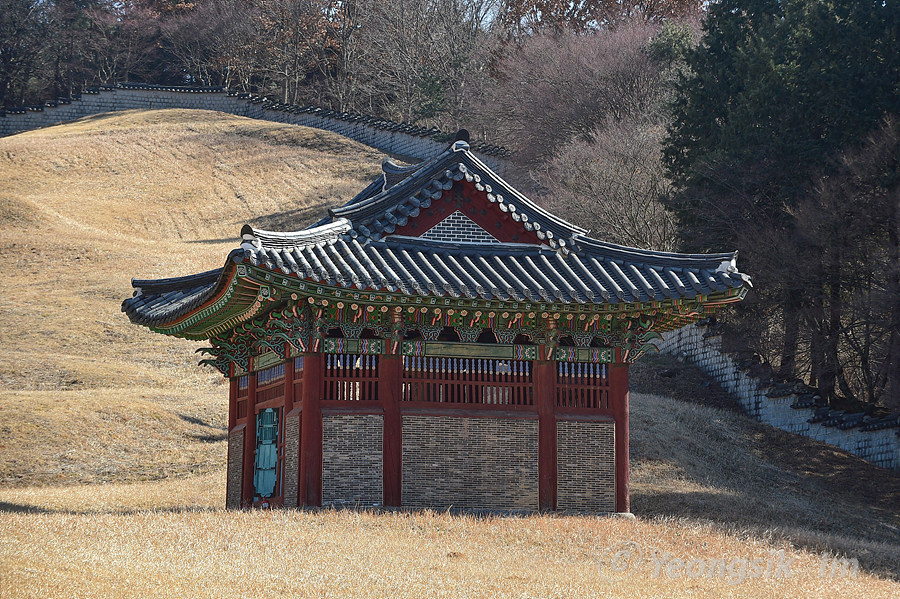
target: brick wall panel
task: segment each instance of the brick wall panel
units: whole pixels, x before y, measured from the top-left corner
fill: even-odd
[[[402,504],[407,507],[444,509],[449,508],[481,508],[501,510],[532,510],[538,508],[538,423],[537,419],[468,418],[408,415],[403,417],[402,468]]]
[[[322,496],[323,504],[371,506],[381,504],[383,496],[383,418],[379,415],[335,415],[323,414],[323,459]]]
[[[615,512],[615,450],[614,422],[558,421],[557,426],[558,460],[558,509],[565,510],[595,512]]]
[[[243,426],[228,434],[227,463],[226,486],[226,509],[239,509],[241,506],[241,498],[243,471],[244,427]]]
[[[299,470],[300,428],[301,415],[299,411],[293,411],[287,415],[285,420],[284,441],[284,464],[283,468],[284,502],[285,507],[294,507],[298,506]]]

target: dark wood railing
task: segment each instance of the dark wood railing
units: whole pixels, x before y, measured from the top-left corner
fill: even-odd
[[[373,401],[378,400],[378,355],[337,354],[325,354],[324,359],[325,364],[323,380],[323,401]]]
[[[581,409],[596,411],[606,411],[610,410],[609,399],[609,370],[606,364],[559,362],[557,366],[556,399],[557,408]]]
[[[534,402],[532,384],[532,364],[526,361],[466,358],[418,357],[404,357],[401,400],[408,402],[491,405],[496,406],[532,406]]]

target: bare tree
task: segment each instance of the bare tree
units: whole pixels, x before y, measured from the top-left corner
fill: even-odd
[[[96,7],[88,12],[91,23],[91,35],[88,41],[88,51],[91,57],[90,62],[94,76],[99,83],[110,84],[128,81],[134,78],[145,80],[152,77],[153,59],[158,49],[159,27],[159,14],[151,8],[140,3],[117,3],[100,7]]]
[[[660,22],[666,19],[698,17],[706,3],[701,0],[504,0],[497,14],[498,25],[508,37],[519,39],[538,33],[557,32],[569,30],[580,32],[599,29],[638,17],[649,21]]]
[[[0,107],[21,103],[25,95],[29,77],[37,66],[37,58],[45,26],[42,10],[42,2],[38,0],[0,0]]]
[[[433,0],[427,1],[398,0],[391,2],[373,2],[366,6],[367,17],[364,29],[365,67],[374,83],[372,90],[388,114],[396,119],[411,122],[431,121],[450,114],[447,120],[458,121],[465,104],[467,73],[484,63],[483,44],[486,28],[495,3],[491,0]]]
[[[577,138],[562,147],[548,165],[543,183],[549,187],[550,201],[554,208],[574,222],[591,229],[593,237],[628,246],[667,251],[676,250],[677,233],[673,216],[665,210],[660,200],[671,191],[661,159],[661,145],[665,130],[661,125],[641,124],[633,120],[618,121],[610,118],[594,130],[588,140]]]
[[[595,128],[608,119],[645,118],[660,111],[661,79],[648,47],[648,42],[658,31],[658,26],[639,20],[633,20],[614,29],[582,34],[572,32],[536,36],[520,47],[511,47],[508,55],[502,58],[496,68],[497,82],[486,91],[486,101],[478,117],[493,129],[495,140],[513,150],[516,160],[524,165],[534,165],[548,158],[571,138],[589,140]]]
[[[184,82],[198,85],[230,85],[237,80],[247,85],[256,70],[256,56],[259,51],[259,14],[253,6],[241,0],[208,0],[190,10],[184,10],[162,21],[163,43],[169,53],[177,59],[184,74]]]

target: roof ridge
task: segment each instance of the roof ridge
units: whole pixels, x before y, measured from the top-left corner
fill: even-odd
[[[682,263],[686,262],[710,263],[720,263],[726,261],[732,262],[736,260],[737,251],[711,254],[693,254],[673,252],[668,252],[635,248],[600,240],[583,235],[576,237],[575,242],[582,248],[589,248],[621,255],[627,259],[642,258],[647,258],[655,260],[676,261]]]
[[[139,291],[146,291],[151,293],[182,289],[189,285],[195,285],[197,286],[217,281],[224,268],[218,268],[212,270],[180,277],[173,277],[158,279],[140,279],[132,278],[132,287]]]
[[[311,245],[337,238],[351,229],[351,222],[345,218],[339,218],[334,221],[296,231],[287,232],[270,231],[256,228],[246,223],[241,230],[241,235],[243,239],[242,248],[246,243],[258,247],[254,242],[258,242],[260,246],[277,249],[307,245]]]

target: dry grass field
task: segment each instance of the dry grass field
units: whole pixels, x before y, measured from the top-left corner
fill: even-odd
[[[632,505],[637,521],[576,516],[476,517],[440,513],[224,512],[224,435],[226,389],[218,375],[196,367],[195,343],[179,342],[130,325],[118,306],[130,289],[129,278],[174,276],[220,266],[244,221],[275,229],[305,226],[325,206],[345,201],[377,171],[382,155],[327,133],[210,113],[174,110],[114,114],[0,139],[0,475],[0,597],[605,597],[896,597],[900,589],[900,478],[823,444],[774,431],[722,406],[724,401],[699,390],[699,374],[685,367],[677,379],[660,379],[654,372],[674,365],[658,357],[634,370],[632,404]],[[832,561],[834,552],[859,563]],[[690,396],[701,403],[674,400],[669,396]]]
[[[370,181],[384,156],[356,143],[325,132],[200,111],[163,111],[114,113],[0,139],[0,347],[0,485],[142,480],[209,471],[222,465],[226,386],[218,374],[196,367],[198,344],[171,339],[131,325],[120,310],[121,301],[131,293],[130,279],[178,276],[222,266],[244,223],[273,228],[307,225],[326,206],[342,203]]]

